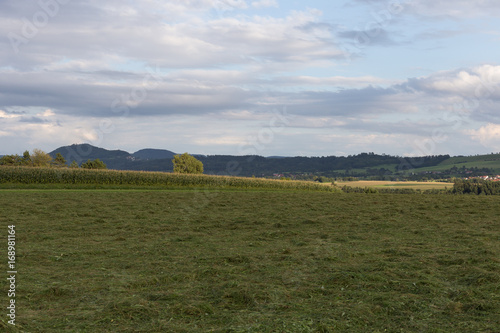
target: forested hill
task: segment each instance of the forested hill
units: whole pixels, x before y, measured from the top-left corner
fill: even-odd
[[[449,155],[431,156],[415,158],[405,158],[386,155],[379,155],[372,153],[360,153],[362,154],[343,157],[330,156],[326,157],[293,157],[269,158],[258,156],[230,156],[224,155],[202,156],[197,156],[198,159],[203,162],[206,171],[221,172],[225,170],[229,173],[234,172],[239,172],[242,176],[261,175],[268,176],[274,174],[283,174],[287,173],[295,174],[306,173],[323,174],[333,176],[332,172],[340,174],[348,174],[359,169],[375,168],[384,172],[391,170],[400,171],[423,167],[429,167],[437,165],[450,157]]]
[[[370,153],[362,153],[357,155],[346,156],[308,157],[272,157],[250,156],[214,155],[195,155],[204,165],[205,173],[212,174],[248,176],[271,176],[279,174],[293,175],[308,174],[315,174],[329,176],[355,175],[363,173],[386,175],[417,168],[434,167],[449,159],[450,155],[444,155],[408,158]],[[98,158],[106,163],[109,169],[125,170],[168,171],[173,170],[172,158],[175,153],[167,150],[155,149],[144,149],[132,154],[121,150],[108,150],[84,144],[61,147],[49,153],[54,157],[58,152],[66,159],[69,165],[73,160],[79,163],[92,159]]]

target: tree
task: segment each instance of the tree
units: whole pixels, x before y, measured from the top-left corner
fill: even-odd
[[[56,157],[52,163],[53,166],[58,167],[65,167],[66,165],[66,160],[59,152],[58,154],[57,152]]]
[[[0,165],[6,165],[11,166],[20,165],[21,161],[21,157],[18,155],[6,155],[1,158],[0,159]]]
[[[32,161],[31,163],[31,158],[30,154],[28,150],[26,150],[23,154],[22,160],[22,164],[25,165],[31,165]]]
[[[35,148],[32,155],[30,156],[32,164],[35,167],[46,167],[50,166],[50,162],[52,161],[52,157],[48,154],[41,150]]]
[[[79,165],[78,164],[74,159],[71,164],[70,163],[69,168],[79,168]]]
[[[92,161],[89,159],[88,161],[81,164],[81,168],[88,169],[107,169],[107,168],[106,164],[99,159],[96,159]]]
[[[203,174],[203,163],[187,153],[180,155],[175,155],[173,160],[172,160],[174,167],[173,171],[176,173],[199,174]]]

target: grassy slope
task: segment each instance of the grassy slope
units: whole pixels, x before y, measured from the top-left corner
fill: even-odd
[[[492,154],[488,155],[471,156],[463,157],[452,157],[442,162],[438,166],[419,168],[415,168],[415,172],[436,171],[442,171],[447,170],[456,165],[460,169],[463,165],[467,168],[489,168],[496,172],[500,173],[500,154]],[[388,164],[386,165],[381,165],[372,167],[373,169],[377,169],[384,168],[391,171],[397,171],[400,164]],[[352,172],[363,172],[367,169],[365,168],[361,169],[353,169]],[[335,171],[342,172],[346,170],[337,170]]]
[[[485,155],[462,157],[453,157],[442,162],[438,165],[434,167],[420,168],[415,170],[420,171],[442,171],[447,170],[455,166],[461,169],[463,165],[467,168],[489,168],[496,172],[500,173],[500,154]]]
[[[1,225],[16,224],[18,237],[18,324],[28,332],[382,332],[497,332],[500,309],[500,225],[497,213],[500,198],[468,196],[368,195],[313,192],[137,191],[40,191],[4,190],[0,192]]]
[[[500,164],[500,154],[490,154],[488,155],[469,156],[465,157],[453,157],[440,163],[440,165],[448,165],[452,166],[456,164],[468,163],[475,162],[481,162],[494,161],[498,163],[496,164]]]

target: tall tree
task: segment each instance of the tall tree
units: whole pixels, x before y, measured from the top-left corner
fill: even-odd
[[[31,158],[30,154],[28,150],[26,150],[23,154],[22,160],[22,164],[25,165],[30,165],[32,164],[31,159]]]
[[[66,160],[59,152],[58,154],[57,152],[56,157],[52,163],[53,166],[58,167],[65,167],[66,165]]]
[[[187,153],[180,155],[175,155],[172,161],[174,166],[173,171],[176,173],[199,174],[203,174],[203,163]]]
[[[50,166],[50,162],[52,161],[52,157],[50,155],[39,149],[35,148],[30,156],[33,166],[38,167],[46,167]]]

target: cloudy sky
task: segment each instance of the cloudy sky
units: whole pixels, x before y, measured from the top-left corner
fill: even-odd
[[[309,156],[346,155],[370,152],[398,155],[427,155],[438,154],[467,155],[500,151],[500,1],[492,0],[321,0],[299,1],[263,0],[44,0],[31,1],[1,0],[0,8],[0,154],[12,154],[39,148],[49,151],[64,145],[86,142],[100,147],[134,152],[142,148],[158,148],[202,154]]]

